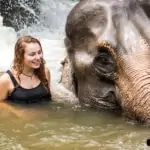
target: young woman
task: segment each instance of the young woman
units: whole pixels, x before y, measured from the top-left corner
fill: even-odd
[[[42,47],[40,43],[36,38],[29,36],[23,36],[16,42],[15,47],[14,60],[13,67],[1,76],[0,77],[0,106],[6,107],[10,109],[12,111],[16,113],[17,111],[7,102],[21,103],[25,104],[38,103],[51,100],[50,83],[50,73],[48,68],[46,68],[44,63]]]

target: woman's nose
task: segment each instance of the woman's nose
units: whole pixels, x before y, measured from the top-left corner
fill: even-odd
[[[41,55],[37,54],[36,57],[36,59],[41,59]]]

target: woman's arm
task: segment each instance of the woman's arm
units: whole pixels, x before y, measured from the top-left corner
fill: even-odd
[[[4,74],[0,76],[0,108],[3,108],[8,110],[15,114],[17,117],[21,117],[23,113],[24,112],[20,111],[14,107],[4,101],[7,99],[7,98],[9,94],[11,89],[10,88],[11,83],[12,85],[9,75],[6,73],[4,73]]]
[[[4,74],[0,76],[0,102],[4,102],[4,100],[8,97],[10,84],[10,80],[8,74],[4,73]]]

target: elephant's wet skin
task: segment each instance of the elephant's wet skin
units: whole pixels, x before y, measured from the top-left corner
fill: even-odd
[[[71,65],[69,60],[67,57],[62,63],[63,67],[62,76],[61,82],[69,89],[73,91],[79,99],[80,103],[83,105],[89,106],[95,108],[100,109],[120,112],[121,111],[121,107],[118,103],[117,98],[118,94],[116,90],[114,81],[113,80],[115,79],[116,63],[110,53],[112,49],[109,44],[103,43],[101,43],[101,44],[97,46],[98,51],[101,51],[93,61],[93,63],[89,66],[82,66],[85,64],[79,64],[76,61],[76,65],[80,65],[79,69],[74,66],[74,70],[70,76],[72,77],[71,80],[68,76],[68,82],[67,82],[66,78],[70,66]],[[85,70],[81,74],[77,72],[83,70],[81,69]],[[110,52],[106,49],[111,48]],[[69,88],[68,83],[71,83]],[[72,88],[72,83],[74,86],[74,88]],[[106,68],[103,67],[106,66]]]
[[[68,84],[67,87],[75,93],[81,103],[90,105],[90,106],[102,109],[102,108],[110,110],[118,110],[120,106],[126,116],[140,122],[149,124],[150,116],[150,50],[149,46],[150,38],[149,34],[150,32],[150,22],[147,8],[150,8],[148,1],[132,0],[82,0],[75,6],[68,16],[66,24],[66,34],[65,43],[68,55],[67,57],[70,67],[68,83],[66,79],[65,80],[64,84]],[[63,77],[65,77],[63,73],[62,77],[62,81],[64,81]],[[66,69],[65,64],[63,69]]]

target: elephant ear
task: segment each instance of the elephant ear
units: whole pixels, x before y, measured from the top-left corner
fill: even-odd
[[[61,78],[59,82],[63,84],[65,88],[66,88],[71,91],[75,94],[76,94],[77,88],[76,90],[77,86],[77,81],[75,77],[71,62],[69,58],[67,56],[62,62],[61,60],[62,69],[61,67],[61,71],[62,75],[61,73]]]

